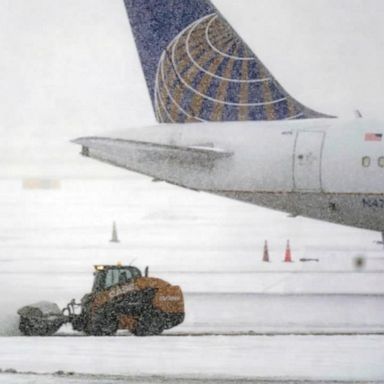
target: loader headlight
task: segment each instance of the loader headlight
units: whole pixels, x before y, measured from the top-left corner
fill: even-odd
[[[97,271],[103,271],[104,270],[104,266],[102,265],[96,265],[95,268]]]

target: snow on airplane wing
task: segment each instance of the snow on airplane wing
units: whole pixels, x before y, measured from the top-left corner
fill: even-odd
[[[156,178],[158,180],[164,180],[172,183],[179,184],[180,174],[186,172],[192,172],[195,170],[205,170],[208,172],[214,168],[219,162],[232,157],[233,153],[211,146],[181,146],[140,141],[97,137],[86,137],[73,140],[73,143],[78,144],[82,146],[82,155]]]

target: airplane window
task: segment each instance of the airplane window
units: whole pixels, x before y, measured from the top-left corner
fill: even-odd
[[[384,168],[384,157],[380,157],[378,160],[378,163],[379,167]]]
[[[371,158],[367,156],[365,157],[363,157],[362,162],[363,167],[367,168],[370,167],[371,163]]]

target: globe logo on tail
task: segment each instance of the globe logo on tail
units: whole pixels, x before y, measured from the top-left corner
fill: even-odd
[[[155,89],[155,107],[157,119],[161,122],[174,123],[214,121],[265,120],[295,119],[305,117],[301,105],[286,93],[260,61],[225,20],[214,13],[200,19],[190,25],[177,35],[164,51],[160,59],[157,71]]]

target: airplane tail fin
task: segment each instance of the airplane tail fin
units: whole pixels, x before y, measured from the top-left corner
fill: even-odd
[[[332,117],[307,108],[289,95],[212,4],[209,0],[124,0],[144,72],[157,120],[162,123],[176,123],[214,121],[281,120]]]

